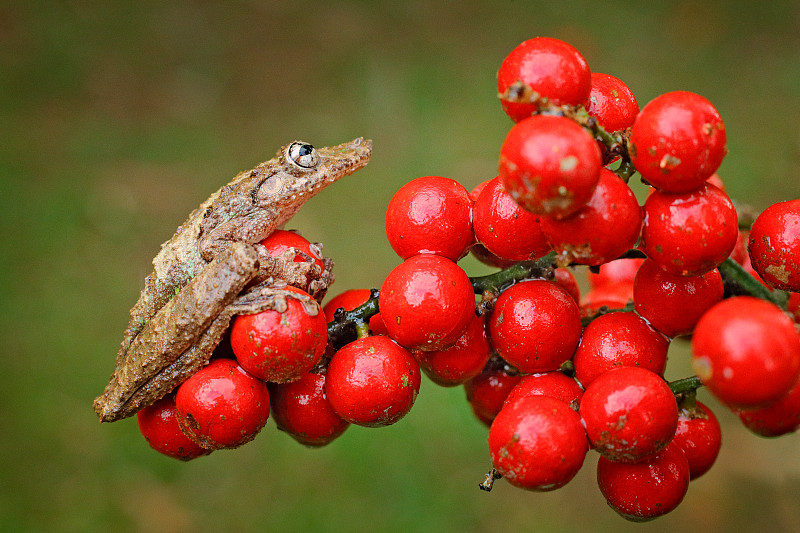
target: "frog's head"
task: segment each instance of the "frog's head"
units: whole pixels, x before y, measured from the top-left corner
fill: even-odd
[[[254,192],[255,204],[259,206],[269,205],[287,215],[286,220],[297,211],[303,203],[326,187],[339,179],[364,167],[369,161],[372,150],[372,141],[358,138],[352,141],[334,146],[316,149],[310,144],[300,141],[295,141],[284,146],[278,154],[279,162],[278,171],[272,173],[260,182]]]

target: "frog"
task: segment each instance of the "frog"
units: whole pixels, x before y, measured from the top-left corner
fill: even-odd
[[[322,148],[298,140],[285,144],[273,158],[238,174],[197,207],[160,248],[138,300],[130,312],[130,319],[115,360],[115,367],[103,392],[94,400],[94,409],[101,422],[111,422],[130,417],[167,394],[207,364],[235,316],[256,313],[269,309],[284,313],[289,298],[298,299],[309,314],[320,313],[319,303],[333,280],[331,259],[324,258],[322,270],[307,253],[292,248],[274,257],[260,242],[289,221],[308,200],[336,181],[361,169],[370,161],[373,141],[360,137],[338,145]],[[311,252],[321,257],[320,245],[312,245]]]

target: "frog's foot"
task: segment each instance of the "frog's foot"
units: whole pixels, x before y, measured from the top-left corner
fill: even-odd
[[[333,261],[328,258],[323,258],[321,254],[321,244],[311,244],[311,250],[312,256],[296,248],[290,248],[276,256],[271,256],[265,247],[256,245],[259,255],[259,273],[253,281],[252,285],[266,284],[276,286],[282,282],[308,292],[319,301],[323,298],[328,287],[333,281]],[[320,269],[318,262],[321,258],[325,268]]]

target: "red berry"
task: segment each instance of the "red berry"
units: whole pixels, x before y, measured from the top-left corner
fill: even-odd
[[[175,400],[174,395],[170,394],[137,412],[137,420],[140,431],[151,447],[160,453],[184,461],[188,461],[200,456],[206,455],[212,451],[204,448],[187,437],[181,430],[176,415]]]
[[[750,230],[748,248],[752,266],[767,285],[779,289],[796,292],[800,292],[800,199],[773,204],[757,217]]]
[[[596,117],[598,123],[609,132],[613,132],[625,129],[632,126],[639,111],[639,107],[634,95],[628,86],[618,78],[607,74],[592,72],[591,77],[591,88],[587,110],[590,115]]]
[[[580,310],[570,295],[556,284],[543,280],[531,280],[518,283],[505,290],[497,300],[489,321],[489,325],[492,344],[500,356],[523,373],[532,373],[556,370],[572,356],[580,338],[581,332]]]
[[[591,87],[591,72],[585,58],[573,47],[567,43],[556,39],[545,37],[538,37],[521,42],[503,61],[497,75],[498,83],[498,91],[502,96],[511,85],[519,81],[528,86],[540,96],[556,104],[584,105],[588,99]],[[537,109],[536,104],[514,102],[501,97],[501,101],[504,111],[516,122],[528,117]]]
[[[692,367],[701,380],[720,400],[733,407],[756,408],[777,401],[792,389],[800,376],[800,338],[792,320],[777,306],[767,301],[747,296],[728,298],[718,303],[706,312],[696,325],[692,340]]]
[[[568,268],[554,268],[554,277],[552,281],[553,282],[562,288],[579,304],[581,297],[580,292],[580,288],[575,277]]]
[[[410,258],[392,270],[385,280],[380,292],[379,304],[384,322],[390,336],[399,343],[410,349],[437,350],[453,345],[464,332],[474,316],[475,296],[471,283],[465,272],[453,262],[445,258],[430,254],[422,254]]]
[[[432,253],[457,261],[466,254],[474,239],[471,219],[473,202],[467,190],[455,180],[438,176],[426,176],[412,180],[397,191],[389,202],[385,218],[385,227],[389,242],[394,251],[404,259],[423,253]]]
[[[489,344],[485,316],[475,316],[463,335],[458,339],[454,345],[442,350],[413,350],[412,354],[418,362],[424,373],[435,383],[442,386],[454,386],[462,384],[476,376],[482,371],[488,361],[491,354],[491,348]]]
[[[674,395],[662,377],[655,373],[640,367],[617,367],[600,375],[587,387],[581,402],[580,411],[591,445],[605,457],[613,461],[634,462],[641,461],[665,448],[673,438],[677,426],[678,410]]]
[[[309,241],[296,232],[283,230],[275,230],[266,238],[260,242],[269,252],[271,256],[276,257],[290,248],[294,248],[299,250],[313,259],[318,268],[320,273],[325,270],[325,265],[319,247],[311,244]],[[301,255],[296,255],[293,262],[305,262],[307,259]]]
[[[586,204],[599,180],[602,163],[601,152],[592,135],[572,120],[558,116],[537,115],[526,119],[513,126],[507,135],[500,150],[499,173],[504,187],[511,197],[525,209],[535,214],[558,217],[564,217],[576,212]]]
[[[549,491],[562,487],[573,478],[583,464],[588,448],[585,434],[579,415],[566,403],[547,396],[535,395],[518,398],[515,402],[505,405],[491,425],[488,440],[493,465],[511,485],[534,491]]]
[[[329,364],[327,372],[326,390],[329,402],[339,416],[351,423],[368,427],[381,427],[395,423],[409,412],[415,401],[419,391],[421,379],[419,366],[409,352],[386,336],[368,336],[349,343],[335,353]]]
[[[641,367],[663,376],[666,365],[669,342],[665,337],[651,327],[644,319],[632,312],[614,312],[597,317],[585,328],[579,345],[573,357],[576,378],[585,388],[607,370],[621,366],[632,366]]]
[[[539,217],[523,210],[504,189],[499,176],[487,182],[476,200],[473,213],[475,236],[479,243],[505,263],[494,262],[496,266],[508,266],[513,262],[538,258],[549,252],[550,248],[541,230]]]
[[[588,265],[599,265],[615,259],[635,245],[639,237],[642,223],[642,213],[636,197],[626,183],[610,170],[603,168],[598,183],[586,205],[568,217],[559,219],[543,217],[541,223],[542,232],[552,247],[566,263],[574,263]]]
[[[710,102],[702,96],[687,91],[677,91],[664,94],[649,102],[639,113],[633,125],[629,145],[631,160],[635,168],[648,182],[661,191],[683,193],[691,191],[701,186],[718,168],[726,152],[726,133],[724,124],[718,112]]]
[[[697,479],[709,470],[714,463],[720,451],[722,438],[720,425],[714,413],[704,404],[697,402],[693,408],[681,408],[679,412],[678,426],[673,442],[682,448],[689,463],[690,473],[690,479]]]
[[[464,384],[467,399],[473,412],[478,419],[488,427],[492,422],[503,406],[505,399],[521,378],[518,374],[509,374],[504,368],[485,368],[479,375]]]
[[[724,290],[722,278],[717,268],[699,276],[688,277],[675,275],[665,271],[652,261],[647,260],[641,266],[636,276],[633,287],[635,310],[660,332],[670,337],[690,334],[701,316],[710,308],[722,299]]]
[[[610,309],[623,309],[633,298],[633,288],[631,283],[627,282],[616,282],[607,284],[593,289],[589,291],[582,297],[581,304],[581,311],[583,316],[591,316],[595,314],[603,307]]]
[[[236,447],[252,440],[266,423],[270,412],[269,392],[265,383],[250,375],[234,361],[229,359],[215,359],[179,386],[176,397],[177,417],[182,431],[193,440],[209,449],[230,448]]]
[[[626,282],[632,284],[638,270],[644,259],[633,258],[615,259],[614,260],[599,266],[598,272],[594,273],[588,270],[587,278],[590,288],[595,289],[612,283],[621,282]]]
[[[749,430],[762,437],[776,437],[795,432],[800,426],[800,380],[787,394],[776,401],[760,409],[740,410],[737,413],[740,419]]]
[[[326,374],[309,372],[295,382],[284,384],[276,384],[269,387],[272,414],[278,428],[286,432],[293,438],[306,446],[317,447],[329,444],[346,430],[349,424],[336,413],[328,400],[325,388]]]
[[[637,522],[644,522],[666,514],[675,509],[683,499],[688,489],[690,478],[689,464],[682,449],[676,445],[670,445],[664,450],[643,462],[631,464],[611,461],[604,457],[599,458],[597,470],[597,479],[600,490],[610,506],[619,514],[626,519]]]
[[[328,322],[334,321],[336,309],[342,308],[346,311],[350,311],[363,304],[370,298],[372,292],[368,289],[348,289],[329,300],[322,308]],[[369,318],[369,328],[373,335],[382,335],[387,334],[387,332],[380,313],[378,313]]]
[[[656,191],[649,196],[643,207],[644,216],[641,247],[645,254],[663,269],[676,275],[697,276],[716,268],[729,256],[735,245],[738,237],[738,221],[735,208],[725,193],[710,184],[705,184],[693,191],[681,194],[667,194]]]
[[[316,313],[311,315],[300,300],[287,296],[287,308],[283,313],[270,309],[251,315],[240,315],[235,318],[231,331],[231,344],[237,360],[242,367],[254,376],[262,380],[280,383],[290,382],[298,379],[314,367],[323,355],[327,342],[327,327],[326,318],[319,305],[314,302]]]
[[[511,391],[505,399],[504,405],[514,402],[525,396],[538,395],[548,396],[566,403],[576,410],[579,406],[583,391],[575,379],[569,377],[561,372],[556,371],[524,376]]]

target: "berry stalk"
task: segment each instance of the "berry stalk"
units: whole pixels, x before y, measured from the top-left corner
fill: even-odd
[[[770,290],[749,273],[740,265],[731,258],[727,258],[718,268],[723,278],[727,290],[731,292],[735,295],[748,295],[768,301],[785,310],[788,302],[788,293],[780,290]]]

